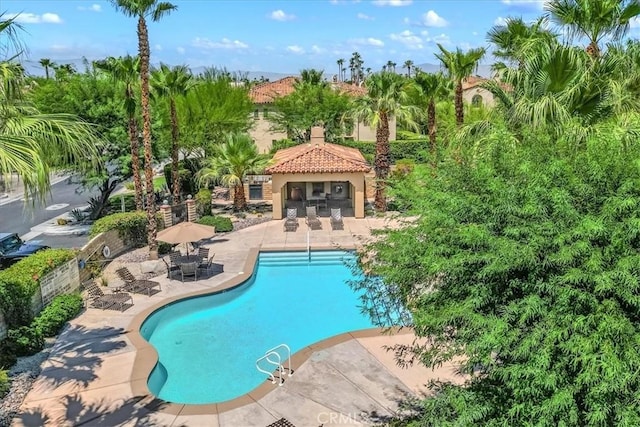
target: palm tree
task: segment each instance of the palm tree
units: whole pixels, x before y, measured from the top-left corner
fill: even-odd
[[[95,62],[96,67],[108,73],[114,81],[124,86],[124,105],[128,120],[128,133],[130,144],[132,171],[134,183],[136,209],[142,211],[143,209],[143,189],[140,170],[139,145],[139,136],[137,116],[136,89],[139,83],[140,62],[138,57],[128,56],[118,58],[110,57],[105,60]]]
[[[355,100],[351,114],[355,119],[376,128],[376,149],[374,165],[376,178],[375,207],[377,211],[384,212],[387,208],[385,192],[386,182],[390,167],[389,120],[393,117],[404,122],[409,126],[415,128],[417,127],[414,119],[417,115],[417,108],[408,104],[407,81],[402,76],[389,72],[373,73],[366,81],[367,95]]]
[[[46,79],[49,79],[50,75],[49,74],[49,68],[54,66],[54,64],[50,59],[46,58],[42,58],[39,62],[41,66],[43,66],[45,70],[45,73]]]
[[[386,65],[386,70],[389,72],[395,72],[395,67],[394,69],[395,63],[394,65],[393,61],[389,60]]]
[[[168,99],[169,103],[171,127],[172,145],[172,183],[173,203],[177,203],[180,199],[179,155],[179,132],[178,119],[176,107],[176,98],[186,95],[186,94],[193,84],[192,76],[189,70],[186,66],[178,66],[171,68],[165,64],[161,64],[159,69],[153,71],[151,75],[151,87],[156,97]]]
[[[10,45],[0,45],[0,53],[11,55],[0,59],[0,176],[15,172],[21,177],[24,187],[26,200],[43,202],[50,189],[50,173],[56,169],[82,166],[97,167],[97,147],[101,142],[93,126],[84,122],[75,116],[66,114],[42,114],[31,104],[25,100],[24,91],[26,85],[23,68],[12,60],[21,54],[20,50],[15,54],[9,54],[11,46],[20,47],[21,43],[15,30],[19,28],[12,19],[2,21],[0,15],[0,41],[8,40]]]
[[[359,52],[355,51],[357,52],[353,52],[350,62],[352,65],[353,72],[352,79],[352,83],[357,85],[360,83],[362,76],[362,69],[363,61]]]
[[[344,70],[343,66],[345,61],[344,59],[338,59],[337,62],[337,64],[339,68],[338,79],[339,81],[343,81],[343,74]]]
[[[418,72],[415,76],[415,82],[421,96],[427,100],[427,120],[428,132],[430,143],[430,151],[433,155],[436,151],[436,135],[437,131],[436,114],[436,100],[450,93],[451,89],[450,85],[451,81],[445,78],[445,76],[441,73],[434,74],[430,73]]]
[[[407,69],[407,77],[411,78],[411,71],[414,64],[412,60],[406,60],[403,65],[404,66],[402,67]]]
[[[302,69],[301,72],[301,79],[302,83],[306,83],[317,86],[320,85],[325,85],[326,83],[323,78],[323,71],[314,69]]]
[[[244,188],[244,177],[250,173],[261,173],[267,165],[267,158],[258,153],[258,148],[249,135],[243,133],[227,134],[227,140],[222,144],[215,147],[213,154],[209,161],[209,166],[198,172],[197,178],[201,186],[206,186],[221,180],[223,185],[233,188],[234,200],[234,209],[239,210],[245,209],[247,205]]]
[[[640,15],[640,3],[636,0],[550,0],[544,7],[550,20],[567,29],[569,37],[585,37],[589,42],[586,50],[592,58],[600,57],[600,49],[599,42],[605,37],[609,37],[614,41],[620,40],[628,31],[632,20]]]
[[[455,96],[454,100],[455,105],[456,121],[457,125],[461,126],[464,121],[463,98],[462,82],[472,74],[477,69],[479,61],[483,58],[485,52],[484,48],[469,49],[466,53],[457,47],[456,52],[451,52],[446,49],[440,44],[438,44],[441,54],[434,54],[441,62],[447,71],[448,75],[455,83]]]
[[[149,75],[150,53],[148,31],[146,20],[150,16],[153,22],[157,21],[178,7],[168,2],[160,2],[156,0],[110,0],[114,6],[126,16],[138,18],[137,28],[140,64],[141,96],[141,108],[143,124],[142,130],[145,161],[145,174],[147,202],[147,210],[149,255],[150,259],[157,259],[157,243],[156,238],[157,234],[156,211],[153,181],[151,126],[149,103]]]
[[[486,35],[489,42],[494,44],[497,48],[493,53],[494,56],[508,61],[514,61],[521,69],[529,52],[536,49],[541,44],[548,44],[554,42],[556,38],[555,34],[545,28],[546,22],[546,18],[541,18],[531,24],[527,24],[522,18],[507,18],[505,25],[493,26]],[[501,64],[499,68],[504,67],[507,65]]]

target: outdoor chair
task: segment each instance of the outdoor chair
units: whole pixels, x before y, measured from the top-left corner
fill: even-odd
[[[207,274],[208,277],[212,269],[216,266],[213,262],[213,259],[215,255],[214,253],[210,258],[204,260],[198,264],[197,269],[200,270],[205,270]]]
[[[170,259],[170,262],[168,262],[164,259],[162,259],[162,260],[166,266],[167,270],[167,278],[172,279],[172,275],[174,272],[178,272],[180,270],[178,265],[173,264]]]
[[[137,293],[145,293],[149,296],[151,296],[152,290],[157,287],[159,292],[161,290],[160,283],[153,281],[141,279],[136,279],[127,267],[123,267],[116,270],[118,275],[125,283],[122,288],[128,292]]]
[[[133,298],[129,293],[123,292],[115,292],[111,294],[105,294],[93,280],[83,283],[83,286],[87,292],[91,305],[104,310],[113,306],[119,306],[119,311],[124,311],[127,303],[133,304]]]
[[[298,226],[297,212],[297,208],[288,208],[287,211],[287,215],[284,224],[284,231],[296,231]]]
[[[182,278],[182,282],[186,281],[185,280],[185,277],[192,276],[194,277],[194,280],[197,280],[197,276],[198,264],[197,262],[194,262],[190,263],[184,263],[180,265],[180,269]]]
[[[201,247],[199,248],[198,249],[198,259],[200,264],[205,263],[209,258],[209,248]]]
[[[307,224],[310,229],[321,229],[322,227],[321,222],[318,216],[317,215],[316,206],[306,207],[306,222]]]
[[[179,261],[182,255],[181,254],[179,251],[173,251],[169,253],[170,262],[172,266],[173,267],[179,267]]]
[[[330,220],[331,226],[333,230],[339,229],[342,230],[344,226],[343,219],[340,208],[332,208],[331,211]]]

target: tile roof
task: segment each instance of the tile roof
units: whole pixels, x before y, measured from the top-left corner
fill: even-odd
[[[280,150],[275,154],[272,165],[266,168],[266,173],[270,174],[279,173],[330,173],[353,172],[367,172],[371,169],[358,149],[324,142],[322,143],[307,143]]]
[[[252,87],[249,91],[249,96],[254,104],[263,104],[272,103],[277,98],[285,96],[293,93],[295,89],[294,84],[298,81],[298,77],[289,76],[273,82],[265,82]],[[367,93],[366,88],[342,82],[337,83],[329,83],[330,87],[341,92],[351,96],[362,96]]]
[[[462,84],[463,90],[466,90],[480,85],[489,80],[484,78],[476,76],[470,76],[463,80]]]

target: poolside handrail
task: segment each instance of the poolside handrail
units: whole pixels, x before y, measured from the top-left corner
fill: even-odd
[[[307,232],[307,253],[309,262],[311,262],[310,245],[310,230],[308,227]]]
[[[266,354],[267,353],[272,354],[270,353],[276,352],[279,356],[278,350],[283,349],[287,350],[286,351],[286,357],[281,357],[283,358],[279,360],[285,359],[283,360],[288,361],[288,376],[290,376],[294,373],[291,367],[291,351],[289,346],[283,343],[271,349],[267,350]],[[281,364],[281,368],[285,368],[282,366]]]
[[[279,354],[275,351],[265,352],[265,355],[261,357],[256,360],[256,367],[259,372],[266,374],[270,377],[272,384],[276,384],[276,379],[272,372],[266,370],[260,367],[259,361],[265,360],[269,363],[276,366],[280,373],[280,381],[279,385],[282,385],[283,381],[283,367],[280,361],[281,359]],[[272,355],[276,355],[278,359],[277,362],[268,358]]]

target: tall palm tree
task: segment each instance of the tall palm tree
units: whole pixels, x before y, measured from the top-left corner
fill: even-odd
[[[337,64],[339,69],[338,77],[338,81],[342,82],[344,80],[343,75],[344,69],[343,67],[345,60],[341,58],[337,60]]]
[[[418,112],[417,108],[408,104],[407,80],[397,74],[389,72],[373,73],[366,81],[367,95],[354,100],[353,108],[351,114],[355,119],[376,128],[376,150],[374,164],[376,178],[375,209],[381,212],[386,211],[387,206],[385,193],[386,181],[390,167],[389,120],[394,117],[402,121],[411,127],[416,128],[415,118]]]
[[[21,49],[21,42],[15,29],[20,29],[12,19],[4,20],[0,14],[0,41],[7,44],[0,44],[0,86],[0,175],[16,173],[21,177],[25,191],[25,199],[33,201],[44,201],[50,189],[50,173],[56,169],[89,164],[88,167],[97,167],[97,148],[101,142],[93,126],[84,122],[76,116],[65,114],[42,114],[31,104],[25,100],[24,91],[26,84],[23,68],[17,63],[12,61],[23,51],[11,52],[12,46]]]
[[[178,66],[171,68],[165,64],[161,64],[159,69],[153,71],[151,75],[151,86],[154,96],[160,99],[165,97],[169,102],[172,143],[172,183],[173,203],[177,203],[180,199],[179,155],[179,134],[178,117],[176,107],[176,98],[185,95],[193,85],[193,80],[189,69],[185,66]]]
[[[147,202],[147,209],[149,256],[152,260],[157,258],[157,228],[155,198],[153,184],[151,127],[151,121],[149,105],[149,77],[150,49],[146,19],[150,17],[154,23],[178,7],[168,2],[161,2],[157,0],[110,0],[113,5],[126,16],[138,18],[137,27],[140,67],[141,93],[141,108],[143,124],[142,130],[145,161],[145,174]]]
[[[243,182],[246,175],[250,173],[259,173],[263,171],[268,161],[264,156],[259,154],[257,146],[249,135],[241,133],[227,134],[227,140],[222,144],[215,147],[208,166],[200,171],[197,176],[200,185],[205,186],[221,180],[223,185],[233,188],[234,200],[234,209],[239,210],[245,209],[247,205]]]
[[[416,85],[421,95],[427,102],[427,124],[430,143],[430,151],[433,155],[436,151],[436,138],[437,134],[436,111],[436,100],[449,94],[451,90],[451,82],[441,73],[434,74],[430,73],[418,72],[415,76]]]
[[[386,65],[386,70],[389,72],[395,72],[394,63],[393,61],[389,60]]]
[[[326,83],[323,78],[323,71],[314,69],[302,69],[301,72],[301,77],[302,83],[307,83],[313,85],[323,85]]]
[[[411,78],[411,71],[414,64],[412,60],[406,60],[403,65],[403,68],[407,69],[407,77]]]
[[[458,48],[453,52],[447,50],[441,44],[437,44],[441,52],[434,55],[440,60],[447,72],[449,77],[455,82],[455,95],[454,99],[456,118],[456,122],[459,127],[464,123],[463,95],[462,83],[467,78],[477,69],[479,62],[484,56],[485,52],[484,48],[471,49],[465,52]]]
[[[541,44],[547,44],[551,43],[556,39],[556,35],[552,32],[545,28],[546,22],[546,18],[541,18],[531,24],[527,24],[522,18],[507,18],[505,25],[498,25],[491,28],[487,35],[488,41],[496,46],[493,55],[498,58],[517,63],[521,69],[528,54],[528,53],[535,49]],[[507,65],[501,64],[502,68]]]
[[[43,68],[44,66],[46,79],[49,79],[50,75],[49,74],[49,68],[53,66],[54,64],[50,59],[46,58],[42,58],[39,62]]]
[[[356,51],[357,52],[353,52],[351,60],[353,65],[353,74],[352,83],[358,85],[362,80],[362,69],[363,61],[360,53]]]
[[[586,50],[592,58],[598,58],[600,54],[600,41],[605,37],[609,37],[614,41],[618,41],[627,33],[634,18],[640,15],[640,3],[636,0],[552,0],[545,3],[544,8],[550,20],[567,29],[569,37],[585,37],[589,43]]]
[[[118,58],[110,57],[105,60],[100,61],[96,61],[95,66],[100,69],[108,73],[115,82],[124,86],[124,105],[128,120],[128,127],[127,125],[130,146],[132,170],[134,185],[136,210],[143,211],[143,189],[140,170],[139,145],[139,135],[137,113],[136,90],[139,84],[140,63],[138,57],[128,56]]]

